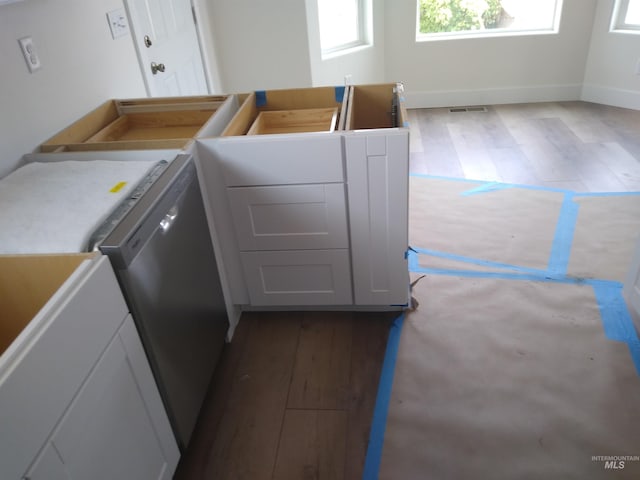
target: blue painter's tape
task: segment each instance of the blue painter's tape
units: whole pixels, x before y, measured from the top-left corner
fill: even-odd
[[[267,104],[267,100],[266,91],[255,91],[256,105],[258,108]]]
[[[520,280],[541,282],[571,284],[591,284],[589,280],[582,279],[549,274],[518,273],[500,272],[491,272],[467,270],[428,268],[422,267],[418,265],[413,265],[411,271],[415,273],[420,273],[436,275],[457,276],[457,277],[470,278],[502,279],[509,280]]]
[[[421,268],[418,261],[418,255],[415,250],[412,249],[407,252],[408,258],[408,267],[410,272],[419,272]]]
[[[336,102],[341,103],[343,102],[344,97],[345,87],[343,86],[336,86],[335,89],[335,98]]]
[[[546,187],[533,185],[515,184],[492,182],[492,183],[505,186],[502,188],[518,188],[530,190],[543,191],[562,193],[567,193],[574,194],[570,190],[551,187]],[[484,180],[475,180],[471,179],[450,177],[415,173],[410,173],[410,176],[414,177],[423,178],[461,182],[472,183],[486,183]]]
[[[630,353],[638,374],[640,377],[640,340],[633,340],[627,342]]]
[[[605,283],[601,282],[593,285],[593,287],[601,313],[605,334],[610,340],[626,341],[638,339],[628,311],[622,295],[622,285],[614,283]]]
[[[545,270],[519,266],[470,257],[442,252],[436,250],[417,248],[417,247],[413,249],[419,254],[450,260],[482,266],[493,268],[517,271],[518,272],[528,273],[542,275],[549,273]]]
[[[415,173],[408,174],[412,177],[442,180],[470,183],[479,183],[480,181],[463,178],[458,178],[434,175]]]
[[[477,187],[466,191],[461,193],[462,196],[467,196],[476,195],[476,194],[489,192],[502,190],[510,188],[513,188],[513,185],[503,183],[495,182],[489,182]]]
[[[574,201],[574,195],[571,193],[566,193],[559,216],[557,224],[548,265],[549,272],[553,274],[566,274],[572,245],[579,208],[579,204]]]
[[[405,128],[409,128],[409,126],[410,126],[408,121],[404,121],[403,123],[403,127]]]
[[[623,342],[627,343],[628,347],[638,375],[640,375],[640,340],[634,326],[626,304],[622,295],[623,285],[617,282],[612,282],[601,281],[593,283],[593,287],[597,302],[600,310],[603,327],[606,337],[611,340]]]
[[[363,480],[373,480],[378,478],[384,440],[388,411],[391,395],[393,380],[401,333],[404,321],[404,315],[400,315],[394,322],[389,333],[386,350],[381,373],[374,412],[371,427],[368,446],[365,460],[363,476]]]

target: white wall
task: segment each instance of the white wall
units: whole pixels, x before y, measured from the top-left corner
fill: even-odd
[[[385,70],[388,81],[397,80],[404,82],[408,107],[421,107],[579,99],[597,0],[565,0],[559,35],[545,35],[464,39],[415,42],[416,0],[387,0],[385,5],[386,19],[386,45]]]
[[[376,83],[382,81],[404,81],[409,106],[425,106],[581,99],[640,109],[640,76],[634,75],[635,64],[640,57],[640,36],[608,32],[612,0],[565,0],[561,32],[558,36],[493,38],[416,44],[414,37],[415,0],[373,0],[375,16],[374,47],[325,61],[320,60],[317,28],[306,7],[315,0],[198,0],[213,38],[209,43],[210,65],[216,62],[213,45],[217,47],[219,81],[214,74],[213,90],[218,93],[317,85],[342,84],[345,74],[350,73],[354,83]],[[0,8],[0,177],[16,167],[22,154],[32,151],[42,142],[108,98],[121,98],[146,96],[131,36],[111,39],[105,13],[122,6],[122,0],[26,0]],[[44,67],[34,74],[29,74],[16,39],[32,35]]]
[[[614,0],[599,0],[597,9],[584,81],[582,100],[629,108],[640,109],[640,75],[635,74],[637,66],[640,61],[640,34],[628,34],[609,31]]]
[[[305,2],[300,0],[209,0],[212,27],[218,51],[218,66],[223,90],[228,93],[265,89],[312,86],[306,22]]]
[[[317,0],[306,0],[309,52],[312,80],[313,86],[334,85],[340,85],[344,83],[346,74],[351,76],[351,83],[357,84],[380,83],[384,81],[384,53],[385,33],[384,0],[371,0],[372,26],[371,45],[335,55],[330,58],[322,59],[318,18]]]
[[[146,96],[131,35],[112,40],[105,12],[122,7],[122,0],[27,0],[19,3],[0,6],[0,59],[2,72],[0,76],[0,178],[17,166],[22,154],[33,151],[38,145],[107,99]],[[32,35],[43,66],[33,74],[29,73],[16,39]]]

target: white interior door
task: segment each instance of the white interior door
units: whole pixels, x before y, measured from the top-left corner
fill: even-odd
[[[190,0],[125,0],[133,36],[147,89],[149,96],[178,96],[207,94],[208,91],[200,47]]]

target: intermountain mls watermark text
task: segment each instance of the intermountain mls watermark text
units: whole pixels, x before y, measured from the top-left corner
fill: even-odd
[[[591,460],[595,462],[604,462],[604,469],[616,470],[620,470],[625,468],[625,463],[631,462],[635,462],[640,461],[640,456],[592,456]]]

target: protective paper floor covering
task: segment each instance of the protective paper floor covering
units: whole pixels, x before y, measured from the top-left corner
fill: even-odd
[[[592,456],[640,456],[640,380],[624,343],[606,340],[592,287],[510,280],[440,276],[425,277],[416,285],[414,293],[421,301],[418,310],[407,315],[402,332],[389,410],[379,479],[559,479],[640,478],[640,461],[627,461],[623,471],[605,470],[605,461],[592,461]]]
[[[640,478],[640,342],[621,300],[620,289],[640,228],[640,195],[579,195],[569,192],[421,177],[412,177],[410,200],[411,277],[426,276],[415,285],[413,294],[420,304],[417,310],[407,313],[401,332],[379,466],[379,479],[575,479]]]

